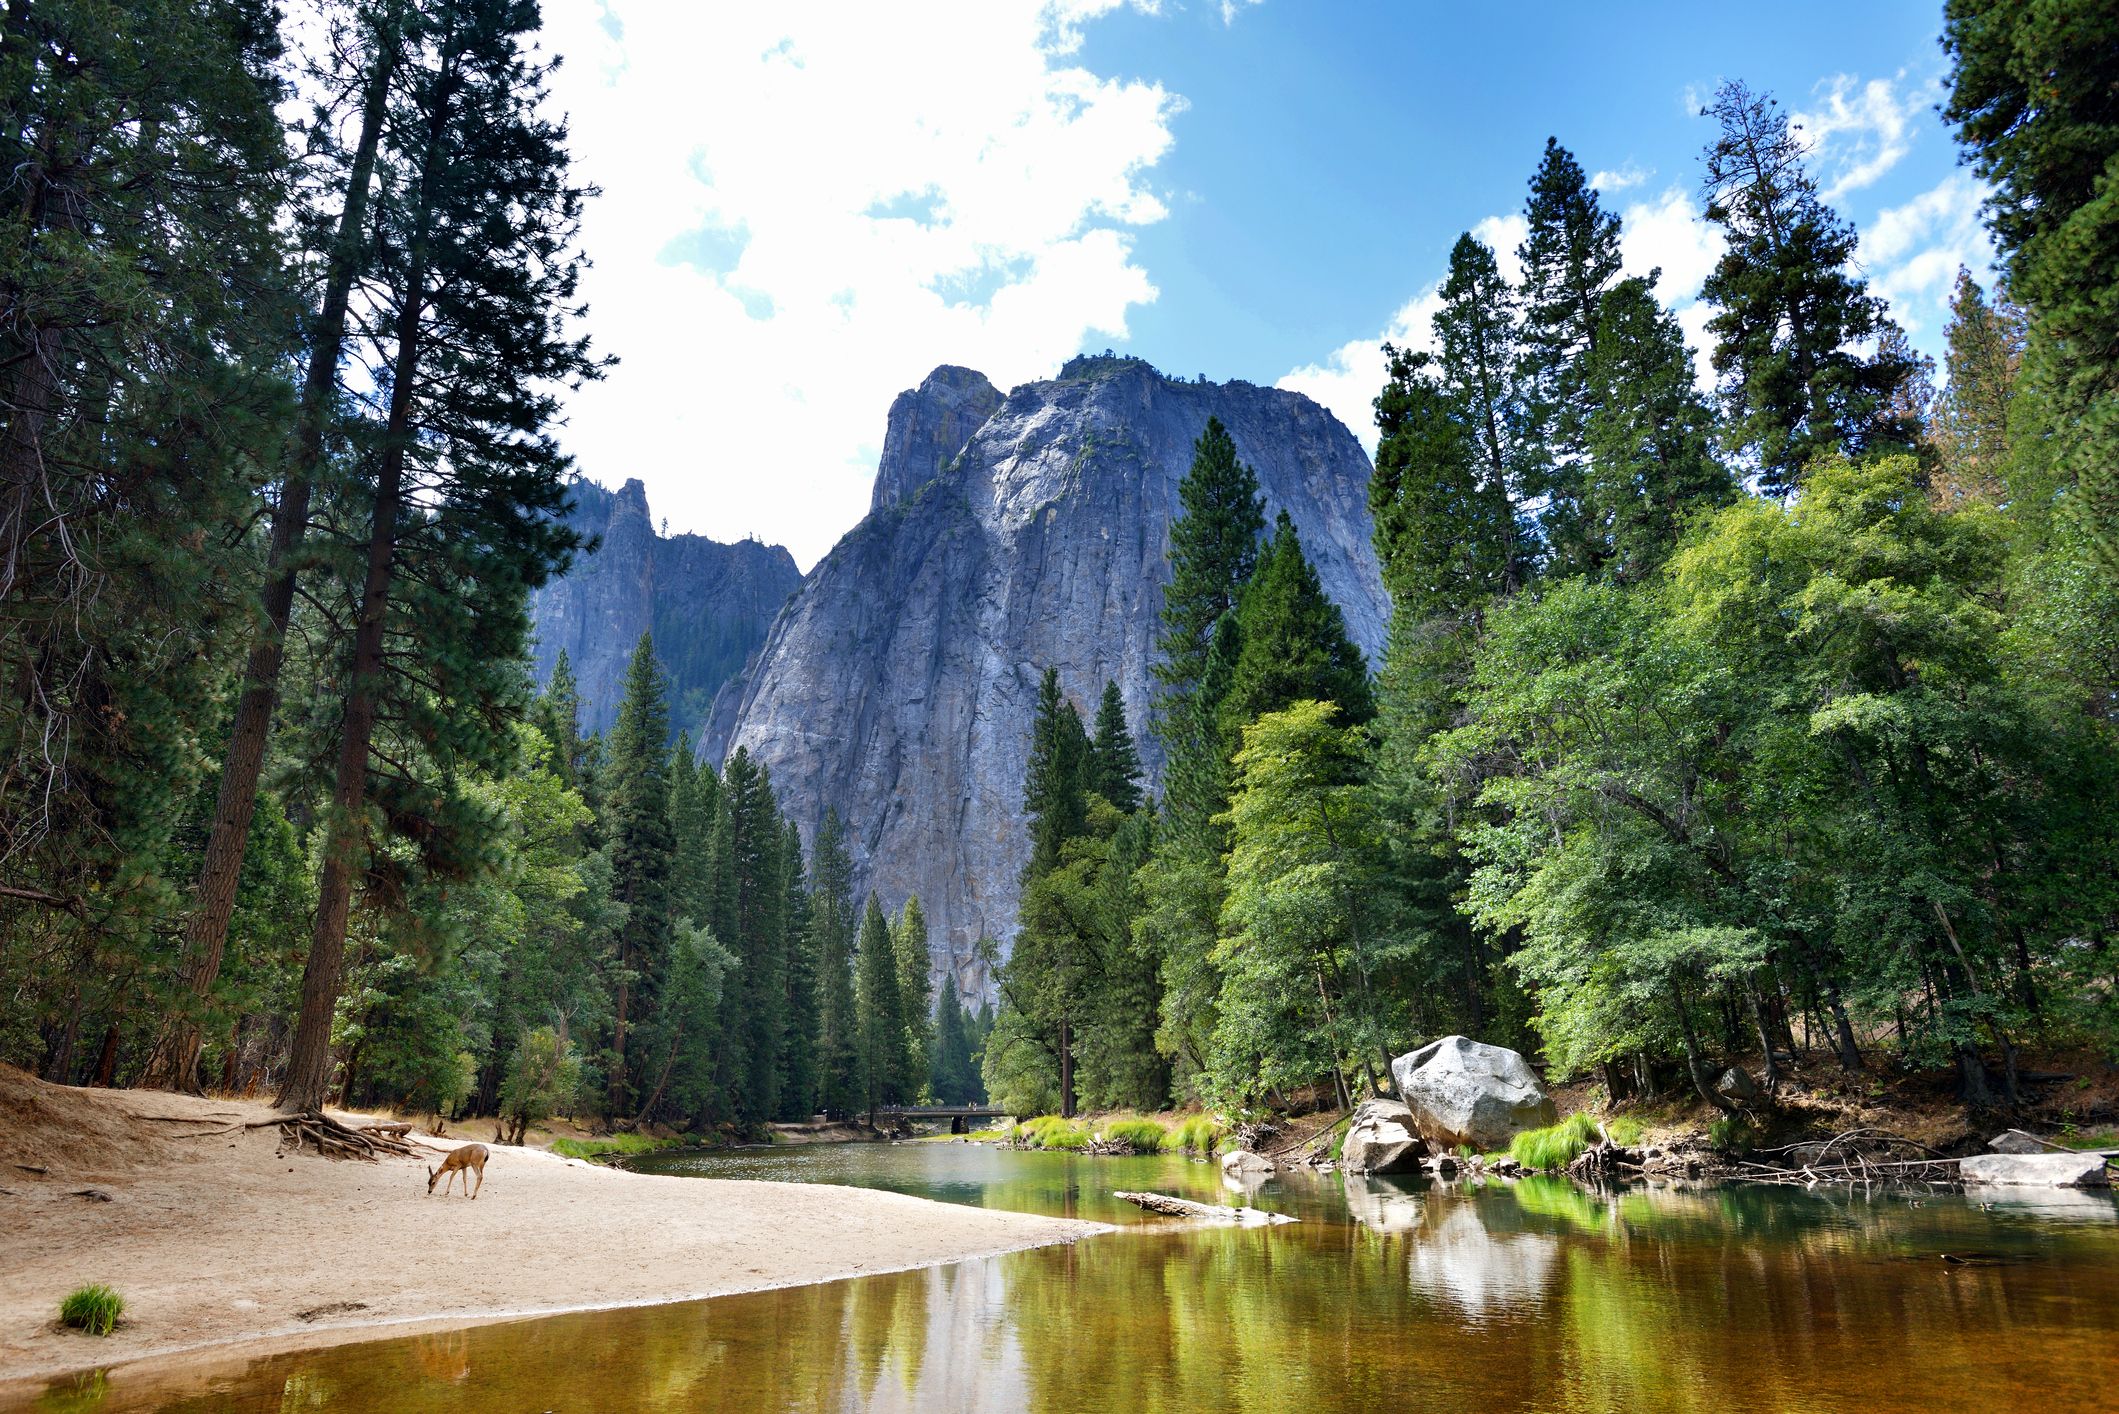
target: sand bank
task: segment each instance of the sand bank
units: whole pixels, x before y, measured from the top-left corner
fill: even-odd
[[[52,1086],[0,1066],[0,1394],[57,1373],[248,1341],[278,1349],[542,1313],[704,1297],[902,1269],[1076,1239],[1105,1229],[1096,1224],[987,1210],[853,1188],[638,1175],[493,1143],[480,1198],[428,1196],[425,1169],[413,1159],[333,1162],[308,1154],[277,1156],[277,1129],[183,1137],[270,1114],[267,1104]],[[88,1281],[109,1284],[126,1298],[125,1323],[103,1340],[56,1327],[60,1298]]]

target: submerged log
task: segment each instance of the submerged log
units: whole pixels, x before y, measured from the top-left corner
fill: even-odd
[[[1248,1208],[1236,1208],[1202,1203],[1158,1193],[1117,1191],[1114,1196],[1151,1212],[1166,1216],[1245,1226],[1265,1226],[1298,1221],[1291,1216]]]

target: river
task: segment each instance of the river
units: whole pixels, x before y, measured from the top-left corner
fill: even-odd
[[[1459,1187],[1293,1173],[1244,1193],[1226,1188],[1214,1167],[1174,1158],[1107,1159],[932,1142],[668,1156],[642,1163],[661,1172],[864,1185],[939,1199],[1103,1220],[1127,1229],[1079,1243],[934,1268],[690,1303],[543,1318],[252,1359],[135,1406],[120,1382],[55,1385],[47,1409],[309,1410],[810,1410],[1259,1411],[1271,1414],[1410,1408],[1459,1411],[2082,1410],[2119,1408],[2119,1202],[2104,1194],[2046,1193],[1985,1207],[1958,1196],[1743,1187],[1588,1192],[1558,1179]],[[1272,1228],[1205,1229],[1152,1221],[1108,1195],[1125,1187],[1284,1210],[1302,1221]]]

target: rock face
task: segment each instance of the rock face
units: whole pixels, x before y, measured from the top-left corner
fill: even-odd
[[[1523,1057],[1512,1050],[1479,1043],[1462,1036],[1449,1036],[1395,1059],[1391,1071],[1400,1095],[1410,1110],[1419,1134],[1434,1146],[1448,1149],[1464,1143],[1484,1153],[1506,1149],[1513,1135],[1523,1130],[1556,1124],[1558,1110]]]
[[[1171,381],[1136,359],[1072,361],[1056,380],[1017,387],[976,428],[969,428],[992,390],[977,374],[943,368],[894,404],[873,510],[816,568],[778,620],[749,673],[723,690],[706,747],[713,760],[740,745],[768,766],[782,806],[808,831],[832,803],[846,820],[859,884],[892,909],[917,893],[929,920],[936,962],[975,995],[991,990],[975,945],[985,935],[1006,946],[1014,928],[1018,877],[1027,853],[1021,795],[1039,674],[1049,664],[1087,718],[1106,679],[1117,681],[1152,781],[1162,756],[1146,729],[1170,526],[1194,443],[1211,415],[1220,418],[1259,477],[1269,519],[1285,507],[1354,637],[1374,662],[1383,644],[1388,607],[1370,540],[1367,458],[1353,436],[1320,406],[1297,394],[1238,382],[1220,385]]]
[[[2055,1153],[2023,1154],[1989,1153],[1962,1159],[1959,1169],[1961,1179],[1967,1186],[2000,1185],[2064,1188],[2109,1187],[2111,1182],[2105,1156],[2098,1153]]]
[[[702,736],[715,695],[763,641],[774,617],[802,582],[789,551],[750,540],[729,546],[695,534],[664,537],[655,531],[642,482],[630,479],[615,492],[587,481],[575,483],[569,523],[599,547],[577,557],[569,573],[537,590],[530,601],[536,636],[534,664],[539,682],[548,680],[560,650],[566,652],[580,689],[583,732],[607,730],[615,719],[628,662],[642,632],[653,631],[659,658],[669,674],[672,727]]]
[[[934,370],[919,387],[899,394],[890,410],[872,496],[872,510],[881,511],[911,496],[942,473],[1004,400],[983,373],[947,364]]]
[[[1372,1099],[1363,1102],[1354,1115],[1341,1147],[1341,1163],[1348,1172],[1380,1175],[1418,1171],[1427,1148],[1416,1131],[1415,1121],[1409,1106],[1396,1101]]]

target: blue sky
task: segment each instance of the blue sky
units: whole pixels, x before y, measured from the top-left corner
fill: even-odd
[[[585,474],[607,482],[638,475],[673,528],[786,542],[806,568],[861,515],[890,397],[945,360],[979,366],[1003,386],[1050,374],[1073,351],[1115,347],[1176,373],[1287,384],[1319,397],[1364,438],[1382,338],[1417,342],[1450,243],[1469,228],[1508,254],[1525,186],[1549,133],[1573,150],[1626,220],[1628,264],[1665,269],[1664,294],[1694,332],[1706,314],[1690,300],[1716,244],[1698,216],[1699,99],[1727,76],[1770,90],[1806,122],[1821,183],[1864,234],[1861,262],[1921,347],[1939,353],[1949,278],[1960,260],[1985,265],[1977,188],[1934,109],[1944,74],[1938,1],[1740,6],[1321,3],[1306,0],[939,0],[903,5],[676,6],[659,0],[551,0],[547,42],[569,57],[555,100],[571,114],[581,170],[605,189],[588,222],[590,334],[624,361],[605,384],[574,398],[568,440]]]

